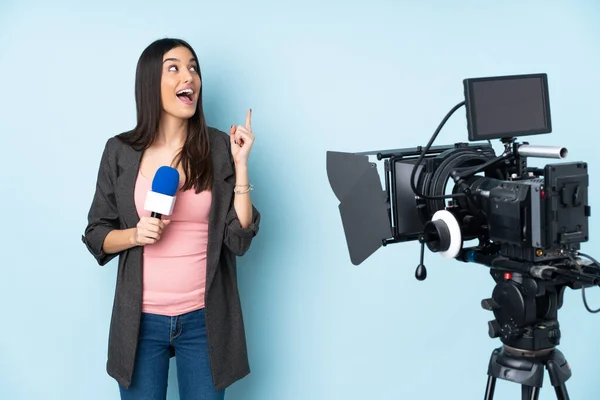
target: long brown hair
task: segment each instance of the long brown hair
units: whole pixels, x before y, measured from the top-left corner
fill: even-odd
[[[161,84],[163,57],[165,53],[176,47],[183,46],[190,50],[196,60],[198,59],[196,54],[192,47],[184,40],[171,38],[166,38],[153,41],[142,53],[137,64],[135,82],[135,94],[137,117],[137,124],[132,130],[119,135],[120,139],[137,150],[143,151],[151,146],[156,139],[158,130],[161,111]],[[182,190],[195,189],[196,193],[212,188],[212,165],[210,153],[210,142],[207,127],[202,108],[202,86],[201,84],[196,111],[188,121],[188,130],[186,140],[181,151],[174,160],[174,165],[181,163],[186,175],[186,180]],[[202,81],[200,66],[198,72]]]

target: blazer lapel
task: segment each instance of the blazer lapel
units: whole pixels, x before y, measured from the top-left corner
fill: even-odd
[[[124,224],[126,228],[132,228],[136,226],[139,221],[139,217],[135,203],[134,193],[136,182],[138,176],[141,158],[143,152],[135,150],[126,145],[123,156],[119,161],[122,172],[118,179],[117,192],[122,197],[118,200]]]
[[[232,203],[235,183],[235,178],[234,169],[231,160],[230,151],[224,140],[219,131],[210,131],[211,143],[211,155],[213,163],[213,176],[212,199],[208,228],[207,268],[206,285],[206,292],[208,292],[213,280],[219,263],[227,215]]]

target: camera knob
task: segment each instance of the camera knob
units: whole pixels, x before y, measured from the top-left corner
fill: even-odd
[[[549,333],[548,334],[548,340],[554,345],[558,345],[560,341],[561,335],[560,330],[556,329],[551,329]]]
[[[500,336],[502,331],[500,325],[497,320],[493,320],[488,322],[488,333],[491,339],[496,338]]]
[[[500,308],[500,306],[493,298],[490,298],[482,300],[481,304],[483,309],[490,311],[492,311],[496,310]]]

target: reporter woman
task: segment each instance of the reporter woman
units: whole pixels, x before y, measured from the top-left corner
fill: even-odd
[[[202,80],[196,54],[187,42],[176,39],[161,39],[150,44],[142,53],[137,64],[135,84],[137,123],[133,130],[111,137],[107,142],[101,158],[95,192],[88,215],[88,224],[81,239],[101,266],[118,256],[118,272],[109,334],[107,371],[118,383],[122,399],[166,399],[169,359],[176,358],[180,399],[223,399],[225,388],[249,373],[245,335],[236,277],[236,257],[245,254],[259,229],[260,214],[251,202],[248,174],[248,159],[254,140],[249,109],[244,126],[232,125],[228,134],[206,126],[202,108]],[[144,208],[144,199],[157,169],[165,164],[178,169],[181,178],[172,215],[154,219]]]

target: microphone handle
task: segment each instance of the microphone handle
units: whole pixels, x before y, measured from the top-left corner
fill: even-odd
[[[151,215],[152,218],[156,218],[161,219],[162,215],[162,214],[156,212],[152,212]]]

